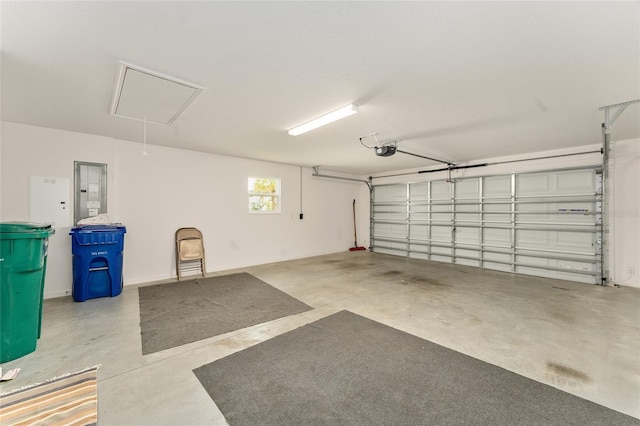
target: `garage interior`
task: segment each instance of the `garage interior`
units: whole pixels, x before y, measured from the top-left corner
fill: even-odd
[[[205,390],[193,371],[344,311],[358,315],[626,415],[627,424],[640,423],[640,120],[640,5],[636,2],[42,2],[1,2],[1,61],[0,221],[52,222],[55,229],[48,248],[41,335],[35,352],[1,366],[22,369],[17,379],[0,383],[0,394],[98,364],[98,419],[104,425],[181,424],[239,424]],[[309,306],[308,310],[151,353],[142,353],[140,289],[176,282],[175,231],[189,225],[202,231],[206,253],[206,275],[212,279],[245,272]],[[79,218],[103,214],[126,227],[122,294],[74,303],[70,230]],[[275,211],[253,211],[246,179],[277,179]],[[91,202],[82,198],[78,177],[82,167],[101,167],[100,196]],[[293,128],[346,105],[352,115],[299,135]],[[53,217],[41,212],[48,190],[36,185],[43,179],[61,189]],[[551,416],[546,424],[568,423]],[[490,416],[471,423],[492,424]]]

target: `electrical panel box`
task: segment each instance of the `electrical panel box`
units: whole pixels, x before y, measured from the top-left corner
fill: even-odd
[[[82,162],[76,161],[75,164],[74,215],[74,224],[83,219],[107,213],[107,164]]]

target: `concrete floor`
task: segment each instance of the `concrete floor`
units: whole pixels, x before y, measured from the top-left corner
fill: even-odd
[[[94,299],[75,304],[70,297],[45,300],[42,336],[34,353],[2,365],[3,369],[19,367],[23,370],[16,380],[0,385],[0,393],[98,364],[99,425],[223,425],[225,419],[192,373],[195,368],[343,309],[350,311],[630,415],[640,418],[640,289],[606,287],[507,274],[468,267],[409,259],[361,251],[336,254],[251,267],[242,269],[313,307],[311,311],[145,356],[141,356],[138,295],[137,286],[127,286],[119,297]],[[241,271],[235,270],[211,275],[221,275]]]

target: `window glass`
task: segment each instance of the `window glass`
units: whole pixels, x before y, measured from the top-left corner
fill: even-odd
[[[256,213],[280,213],[280,178],[248,177],[249,212]]]

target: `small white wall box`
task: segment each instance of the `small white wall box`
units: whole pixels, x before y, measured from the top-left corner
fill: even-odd
[[[30,222],[51,224],[53,228],[70,227],[70,213],[71,207],[69,201],[69,178],[49,177],[31,176],[29,183],[29,220]]]

